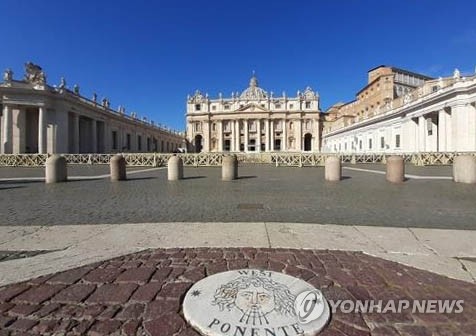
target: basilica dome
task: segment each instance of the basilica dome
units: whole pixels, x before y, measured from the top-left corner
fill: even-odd
[[[242,92],[240,96],[241,99],[253,100],[254,99],[262,99],[267,98],[267,92],[258,86],[258,82],[257,78],[253,75],[250,80],[249,85],[249,87]]]

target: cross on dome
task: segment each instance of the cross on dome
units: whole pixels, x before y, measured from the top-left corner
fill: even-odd
[[[251,100],[254,99],[263,99],[267,97],[267,92],[261,88],[259,87],[257,78],[255,75],[255,71],[253,70],[252,76],[249,83],[249,87],[242,92],[240,96],[241,99],[247,99]]]

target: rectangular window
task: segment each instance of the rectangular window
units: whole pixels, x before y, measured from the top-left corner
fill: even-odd
[[[362,140],[359,140],[359,149],[362,150]]]
[[[127,150],[131,150],[131,135],[128,133],[126,136],[126,146]]]
[[[117,150],[117,131],[112,131],[112,148],[113,150]]]
[[[141,141],[142,139],[140,135],[138,135],[137,139],[138,145],[137,147],[139,152],[140,151],[142,150],[142,141]]]
[[[224,109],[227,110],[231,109],[230,108],[230,106],[228,105],[224,105]]]
[[[311,102],[306,102],[305,104],[305,108],[308,109],[312,108],[311,107]]]
[[[149,136],[147,139],[147,151],[150,152],[151,148],[151,142]]]
[[[369,147],[368,145],[369,149],[372,149],[372,139],[369,139]]]
[[[200,111],[201,109],[201,105],[199,104],[195,104],[195,111]]]
[[[385,138],[382,136],[380,139],[381,149],[384,149],[385,145]]]
[[[278,109],[282,108],[281,107],[281,104],[275,104],[275,108]]]
[[[396,148],[400,148],[400,134],[396,134],[395,137],[395,146]]]

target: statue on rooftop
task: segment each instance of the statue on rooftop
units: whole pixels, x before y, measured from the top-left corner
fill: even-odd
[[[461,73],[460,73],[459,69],[456,68],[454,71],[453,76],[454,79],[459,79],[461,77]]]
[[[9,82],[13,80],[13,71],[9,68],[5,70],[3,78],[5,82]]]
[[[66,86],[66,81],[64,77],[61,77],[60,82],[59,88],[62,89],[64,89]]]
[[[25,64],[25,80],[33,84],[40,84],[42,85],[46,83],[46,75],[43,71],[41,67],[32,63],[33,62],[29,62]]]

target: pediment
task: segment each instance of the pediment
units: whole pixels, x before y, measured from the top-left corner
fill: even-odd
[[[254,103],[249,103],[237,109],[236,112],[269,112],[271,111],[261,106]]]

